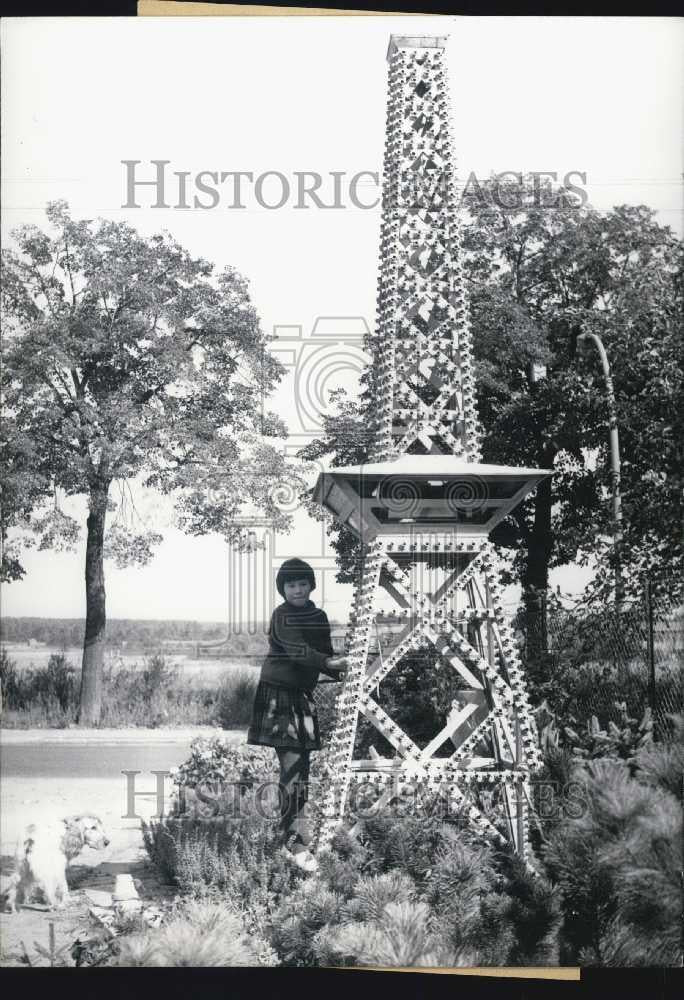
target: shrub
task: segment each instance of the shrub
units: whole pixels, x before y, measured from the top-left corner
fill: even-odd
[[[275,778],[275,756],[269,748],[235,746],[217,738],[193,741],[191,756],[178,770],[175,779],[198,797],[202,783],[239,782],[237,815],[202,819],[198,806],[194,819],[180,813],[144,832],[150,856],[168,872],[186,895],[227,901],[249,930],[268,942],[283,963],[297,965],[415,965],[674,964],[679,949],[681,805],[672,793],[682,764],[681,748],[643,745],[628,759],[579,760],[553,744],[546,747],[546,773],[579,784],[585,806],[582,815],[559,814],[541,844],[546,870],[534,877],[510,850],[498,850],[467,826],[461,813],[445,817],[434,812],[404,816],[387,811],[362,820],[358,840],[340,829],[329,850],[321,853],[318,876],[308,880],[279,853],[275,825],[259,808],[259,786],[268,767]]]
[[[388,811],[364,819],[361,840],[369,849],[374,858],[375,865],[379,871],[387,871],[398,867],[417,879],[423,879],[434,863],[435,856],[443,840],[446,827],[440,816],[393,816]]]
[[[610,720],[606,729],[601,729],[597,717],[593,715],[584,729],[577,731],[568,726],[564,728],[565,734],[575,756],[586,759],[595,759],[601,757],[617,758],[631,760],[639,749],[651,743],[653,726],[650,708],[646,708],[640,722],[628,715],[626,703],[622,702],[615,705],[620,714],[620,725]]]
[[[2,685],[2,711],[35,711],[44,713],[46,717],[72,716],[77,706],[80,676],[63,654],[52,654],[44,668],[18,671],[15,662],[9,659],[6,649],[0,651],[0,681]]]
[[[520,858],[510,851],[500,855],[500,867],[504,875],[504,885],[503,890],[510,901],[506,916],[513,934],[513,941],[507,960],[512,966],[542,966],[557,965],[559,961],[559,933],[562,920],[561,894],[540,871],[535,877],[526,867]]]
[[[157,726],[163,724],[217,724],[218,691],[183,679],[180,669],[170,666],[162,655],[154,654],[139,667],[105,670],[103,677],[103,694],[100,724],[107,726]],[[3,725],[8,726],[48,726],[63,727],[75,722],[78,710],[80,686],[80,670],[75,669],[62,654],[52,654],[47,665],[39,669],[18,670],[4,648],[0,653],[0,682],[2,686]]]
[[[583,759],[612,758],[632,761],[639,750],[653,743],[653,725],[650,707],[645,709],[640,721],[629,715],[626,701],[613,703],[619,717],[619,723],[609,720],[606,728],[602,728],[597,717],[593,714],[585,726],[560,725],[557,716],[545,701],[535,712],[542,750],[545,755],[554,754],[563,749],[568,750],[574,758]]]
[[[248,725],[250,720],[258,681],[258,673],[247,667],[241,667],[224,674],[218,693],[217,704],[217,717],[221,726],[226,729],[238,726]]]
[[[320,959],[315,939],[316,933],[326,927],[339,924],[342,917],[343,898],[316,877],[302,882],[273,909],[268,922],[269,939],[283,963],[297,967],[318,965]]]
[[[209,737],[197,737],[191,741],[189,758],[171,771],[171,776],[178,789],[194,789],[200,786],[223,786],[235,784],[247,789],[263,782],[277,780],[278,773],[277,758],[272,748],[233,743],[219,736]]]
[[[196,898],[226,899],[238,911],[249,931],[264,935],[270,914],[284,896],[288,895],[305,876],[287,860],[281,850],[276,825],[272,820],[265,818],[253,791],[248,789],[240,798],[233,816],[221,815],[206,819],[178,816],[143,826],[144,843],[150,857],[185,896]]]
[[[364,821],[363,844],[369,857],[364,860],[365,868],[405,879],[409,874],[415,886],[415,894],[405,896],[428,904],[435,930],[432,944],[442,954],[476,957],[480,965],[541,964],[557,960],[560,917],[560,896],[542,875],[532,876],[519,859],[507,852],[497,851],[457,818],[456,822],[433,816],[396,817],[381,815]],[[365,883],[361,878],[353,888],[353,899],[345,908],[346,913],[354,916]]]
[[[315,948],[322,964],[349,965],[368,967],[425,967],[464,966],[472,964],[475,956],[471,953],[449,949],[433,928],[430,909],[425,902],[404,900],[387,903],[380,913],[365,921],[348,923],[335,928],[328,927],[316,935]]]
[[[477,843],[469,832],[445,827],[441,844],[435,852],[433,864],[425,880],[423,896],[434,911],[444,944],[460,954],[477,955],[477,965],[505,965],[515,938],[507,917],[511,902],[500,892],[503,881],[495,866],[491,848]]]
[[[376,921],[381,919],[385,907],[391,902],[408,902],[415,901],[418,893],[415,882],[405,873],[396,870],[379,875],[360,878],[353,889],[353,896],[343,908],[343,921]]]
[[[684,790],[684,714],[670,715],[674,736],[673,742],[666,744],[648,744],[637,750],[634,760],[637,776],[644,782],[660,787],[682,801]]]
[[[222,904],[191,901],[185,904],[174,917],[159,929],[123,939],[117,964],[121,966],[175,966],[179,967],[226,966],[243,966],[263,964],[264,944],[248,933],[238,914]],[[272,954],[267,964],[274,964]]]
[[[276,820],[279,813],[277,798],[264,787],[264,782],[272,782],[270,791],[274,792],[278,775],[276,758],[271,748],[232,744],[219,737],[193,739],[189,758],[171,773],[180,793],[170,816],[162,822],[144,826],[144,842],[150,857],[186,895],[226,897],[239,909],[250,929],[260,931],[282,895],[289,891],[305,876],[290,864],[281,852]]]
[[[152,860],[188,895],[202,894],[206,888],[221,893],[229,893],[245,902],[250,902],[250,892],[259,888],[270,889],[289,885],[292,868],[277,859],[278,849],[274,824],[256,815],[252,796],[245,795],[239,805],[239,814],[231,818],[224,815],[210,819],[170,818],[145,826],[145,845]]]
[[[359,880],[365,872],[373,866],[373,861],[369,851],[354,837],[349,834],[343,827],[334,834],[330,850],[322,851],[319,856],[319,877],[334,891],[338,892],[346,899],[351,897]]]
[[[549,875],[562,891],[564,912],[560,958],[562,963],[577,964],[676,965],[681,957],[681,890],[680,886],[682,817],[680,803],[669,792],[634,779],[624,763],[597,759],[578,768],[586,797],[586,809],[580,817],[563,817],[542,851]]]
[[[20,701],[20,676],[17,671],[15,661],[11,660],[5,647],[0,647],[0,708],[4,711],[17,707]]]
[[[416,900],[416,888],[412,880],[403,873],[395,872],[366,878],[360,877],[346,894],[334,890],[328,883],[325,866],[321,865],[318,878],[305,881],[290,895],[282,899],[280,906],[273,912],[270,922],[270,938],[283,962],[290,965],[303,966],[360,964],[361,948],[347,946],[346,936],[339,937],[341,930],[349,925],[355,928],[363,926],[366,932],[374,933],[376,923],[383,922],[386,906],[400,902],[408,903]]]
[[[68,663],[64,654],[52,654],[44,671],[36,673],[37,686],[39,697],[47,704],[53,697],[63,711],[67,710],[75,704],[78,690],[75,669]]]
[[[122,669],[109,672],[105,679],[106,696],[103,700],[101,723],[105,725],[118,725],[124,719],[135,724],[155,727],[170,720],[174,703],[182,700],[185,693],[178,669],[169,665],[162,654],[154,654],[144,662],[142,669]]]

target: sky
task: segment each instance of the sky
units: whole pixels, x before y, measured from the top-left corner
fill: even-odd
[[[192,253],[245,274],[265,331],[276,333],[288,374],[269,404],[289,423],[291,452],[317,432],[330,389],[339,383],[353,392],[364,361],[358,341],[374,321],[380,218],[379,189],[372,175],[381,171],[385,129],[387,45],[391,33],[446,35],[456,164],[459,179],[509,170],[585,174],[588,201],[601,211],[623,203],[650,205],[663,223],[682,235],[683,21],[657,18],[379,17],[114,18],[22,18],[2,21],[3,242],[15,226],[29,222],[44,226],[46,202],[65,197],[75,217],[124,219],[145,235],[166,229]],[[218,537],[189,538],[173,527],[169,505],[137,489],[138,508],[164,530],[165,539],[149,567],[124,570],[106,564],[108,617],[228,620],[236,575],[249,573],[248,556],[234,556]],[[26,552],[26,578],[2,589],[2,615],[84,616],[83,543],[75,553]],[[334,559],[322,542],[320,526],[298,511],[294,533],[275,540],[270,561],[298,555],[320,567],[321,584],[313,597],[341,621],[346,617],[353,590],[334,582]],[[193,195],[208,203],[193,181],[200,172],[251,172],[253,179],[272,171],[259,190],[245,179],[243,208],[234,208],[230,180],[213,209],[193,208]],[[297,173],[314,170],[324,178],[319,197],[333,204],[333,172],[340,176],[342,208],[296,207]],[[151,187],[136,187],[134,208],[127,195],[125,161],[138,161],[136,179],[153,179],[155,160],[166,160],[166,208],[154,207]],[[552,571],[551,583],[574,595],[586,584],[588,570],[573,566]],[[187,208],[172,207],[180,202],[176,172],[186,172]],[[292,188],[282,208],[263,207],[277,202],[284,182]],[[82,518],[86,507],[78,498],[64,508]],[[357,174],[356,205],[348,185]]]

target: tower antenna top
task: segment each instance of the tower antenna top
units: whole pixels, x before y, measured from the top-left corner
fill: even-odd
[[[445,48],[448,35],[435,36],[431,35],[409,36],[391,34],[387,52],[387,60],[389,61],[396,50],[403,48]]]

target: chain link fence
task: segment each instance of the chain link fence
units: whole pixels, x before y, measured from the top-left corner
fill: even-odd
[[[662,597],[651,597],[648,593],[642,601],[623,604],[620,612],[611,606],[600,609],[565,604],[554,595],[542,596],[537,610],[519,610],[510,617],[517,634],[529,694],[534,708],[545,701],[563,722],[583,727],[595,716],[603,728],[610,722],[621,724],[624,704],[628,717],[641,721],[647,706],[652,710],[655,739],[669,739],[674,731],[669,715],[684,712],[684,606],[676,607]],[[332,628],[333,647],[339,656],[345,652],[346,625],[337,623]],[[390,641],[390,635],[382,629],[383,641]],[[375,635],[370,643],[375,649]]]
[[[515,620],[532,698],[537,704],[544,698],[564,717],[584,726],[594,716],[604,725],[611,721],[618,723],[622,716],[620,705],[624,703],[629,717],[640,719],[648,706],[652,710],[655,737],[665,739],[672,730],[670,715],[684,711],[683,692],[684,607],[674,607],[667,599],[652,596],[647,592],[643,600],[623,605],[619,611],[612,606],[597,610],[580,606],[562,607],[557,600],[541,598],[539,610],[519,612]]]

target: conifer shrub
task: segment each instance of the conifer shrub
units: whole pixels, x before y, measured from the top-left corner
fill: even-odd
[[[673,965],[681,962],[681,913],[682,821],[681,802],[665,788],[630,776],[627,763],[597,759],[578,768],[586,799],[586,808],[580,816],[565,816],[550,836],[542,851],[549,877],[559,887],[563,898],[563,919],[561,935],[560,960],[562,964],[607,965]]]
[[[279,850],[274,811],[270,819],[258,805],[264,766],[273,766],[275,756],[258,748],[228,746],[220,741],[196,743],[189,760],[178,770],[189,788],[194,781],[194,806],[145,829],[149,855],[175,880],[185,897],[224,903],[277,962],[298,966],[343,965],[385,967],[401,964],[428,967],[433,965],[676,964],[680,953],[681,799],[675,795],[683,761],[680,747],[644,744],[627,760],[603,758],[582,762],[562,747],[547,746],[544,778],[573,783],[581,790],[580,809],[560,811],[541,828],[533,876],[511,850],[497,848],[469,826],[462,811],[446,812],[431,807],[421,813],[402,815],[402,805],[361,819],[357,837],[339,829],[328,850],[320,852],[318,874],[306,877]],[[239,778],[236,815],[204,815],[198,792],[203,779]]]
[[[380,912],[366,920],[343,923],[336,928],[328,926],[316,935],[315,948],[320,964],[345,965],[380,968],[465,966],[473,963],[475,955],[464,951],[458,952],[450,949],[434,926],[433,916],[425,901],[400,900],[387,903]]]
[[[122,939],[117,962],[118,966],[161,966],[194,967],[271,965],[276,964],[275,956],[264,940],[247,930],[239,914],[222,903],[190,900],[184,903],[175,915],[160,928]]]
[[[682,801],[684,793],[684,714],[670,714],[669,719],[672,729],[673,741],[665,743],[651,743],[638,750],[635,756],[636,776],[645,783],[659,787]]]
[[[284,964],[298,967],[319,965],[319,958],[315,941],[316,933],[326,927],[339,925],[342,918],[344,901],[342,895],[332,890],[317,877],[302,881],[290,894],[280,900],[280,905],[272,911],[269,922],[269,940]]]
[[[498,867],[503,876],[503,891],[510,902],[506,911],[507,920],[514,938],[507,959],[508,963],[515,966],[551,966],[559,964],[560,947],[559,935],[562,918],[562,903],[560,890],[552,885],[539,864],[537,874],[533,875],[518,856],[510,850],[498,853]]]
[[[388,871],[394,868],[399,868],[415,878],[422,879],[433,866],[435,856],[444,839],[445,823],[439,815],[424,816],[420,815],[393,815],[389,810],[364,819],[361,840],[373,857],[373,867],[378,871]]]

